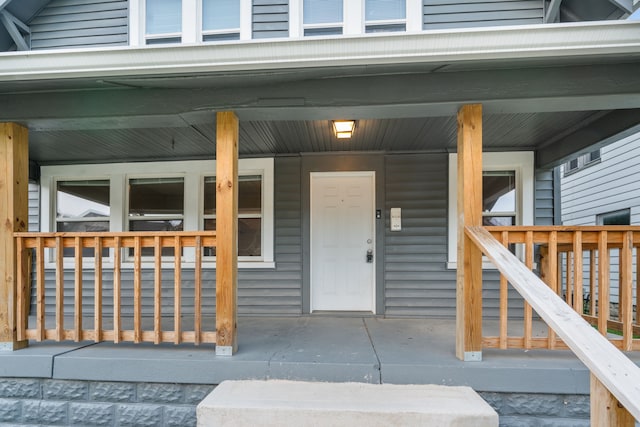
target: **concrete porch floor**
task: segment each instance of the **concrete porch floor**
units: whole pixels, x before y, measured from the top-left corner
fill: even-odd
[[[439,319],[390,319],[374,317],[313,316],[279,318],[259,317],[239,319],[239,352],[232,357],[215,356],[214,345],[170,345],[93,343],[89,342],[77,343],[32,342],[28,348],[14,352],[0,352],[0,377],[32,377],[77,380],[158,382],[167,383],[215,384],[230,379],[282,379],[315,381],[414,384],[467,385],[478,391],[501,392],[589,394],[589,372],[570,351],[522,350],[484,350],[482,362],[461,362],[455,356],[455,321]],[[640,365],[640,353],[630,353],[631,359]]]

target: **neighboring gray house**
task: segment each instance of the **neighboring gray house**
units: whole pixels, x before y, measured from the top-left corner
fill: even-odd
[[[128,0],[0,0],[0,121],[29,129],[29,232],[194,232],[216,229],[216,117],[219,112],[234,112],[239,119],[238,311],[241,316],[362,316],[452,320],[456,318],[457,231],[457,112],[469,104],[483,105],[483,225],[558,226],[560,186],[553,169],[605,139],[617,136],[640,123],[640,22],[624,20],[637,8],[632,1],[586,0],[461,1],[445,0]],[[102,296],[102,311],[110,313],[119,308],[124,319],[162,317],[201,315],[193,300],[199,296],[208,317],[216,313],[216,251],[183,247],[176,267],[174,247],[162,247],[163,258],[154,264],[153,249],[83,248],[79,266],[74,264],[77,248],[43,247],[42,262],[34,266],[31,313],[73,313],[75,305],[88,304],[83,315],[98,317],[90,303]],[[483,275],[482,304],[487,320],[500,315],[500,282],[494,269]],[[522,318],[523,301],[510,295],[510,317]],[[338,138],[338,121],[353,122],[350,138]],[[158,302],[160,295],[171,298],[179,292],[184,303]],[[48,335],[64,339],[64,326]],[[90,263],[101,258],[104,272]],[[36,297],[39,282],[46,294]],[[161,278],[150,271],[160,265]],[[83,290],[74,300],[74,285]],[[156,341],[165,340],[157,326]]]
[[[640,134],[631,132],[631,134],[614,142],[573,158],[561,166],[561,182],[560,191],[562,224],[571,226],[576,225],[640,225]],[[618,255],[614,253],[611,262],[612,303],[618,303],[619,262]],[[589,294],[588,277],[584,277],[585,295]],[[634,275],[636,270],[636,257],[633,261]]]

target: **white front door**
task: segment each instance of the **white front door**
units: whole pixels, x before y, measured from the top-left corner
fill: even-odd
[[[375,307],[375,233],[374,172],[334,172],[329,173],[311,173],[311,311],[337,310],[373,312]],[[371,259],[367,259],[368,251],[371,251]]]

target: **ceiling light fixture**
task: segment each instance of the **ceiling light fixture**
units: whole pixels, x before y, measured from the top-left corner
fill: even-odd
[[[355,128],[355,120],[332,120],[333,129],[335,134],[338,139],[347,139],[351,138]]]

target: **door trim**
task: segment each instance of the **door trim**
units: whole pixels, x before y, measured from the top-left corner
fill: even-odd
[[[350,171],[328,172],[310,172],[309,177],[309,252],[309,284],[310,288],[309,297],[309,311],[313,314],[313,271],[314,267],[313,246],[313,190],[314,178],[321,177],[367,177],[371,178],[371,204],[370,208],[372,224],[372,242],[371,244],[374,249],[374,255],[371,278],[371,290],[372,300],[370,301],[371,311],[364,311],[367,313],[377,314],[377,263],[378,259],[377,252],[377,228],[375,212],[376,206],[376,171],[371,170],[369,171]],[[315,312],[328,312],[325,310],[315,310]],[[334,310],[337,312],[343,312],[343,310]]]

